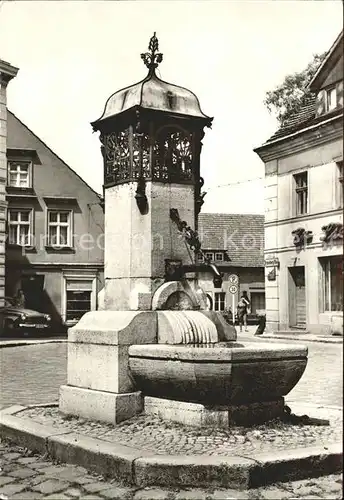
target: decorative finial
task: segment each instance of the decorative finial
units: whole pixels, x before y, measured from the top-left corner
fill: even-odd
[[[148,48],[149,52],[143,53],[142,52],[141,57],[149,71],[150,74],[153,74],[158,65],[162,62],[163,58],[163,54],[159,52],[159,45],[158,40],[156,36],[156,32],[155,31],[150,40]]]

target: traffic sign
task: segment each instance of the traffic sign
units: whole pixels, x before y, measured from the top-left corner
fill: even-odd
[[[237,285],[239,281],[239,279],[237,275],[233,274],[229,276],[228,281],[229,279],[230,284],[235,285]]]
[[[236,285],[231,285],[229,288],[229,292],[234,295],[235,294],[237,293],[238,289]]]

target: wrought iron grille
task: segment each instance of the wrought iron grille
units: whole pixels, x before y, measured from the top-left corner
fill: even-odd
[[[100,135],[104,160],[104,184],[114,184],[131,181],[136,181],[140,178],[149,179],[164,182],[192,182],[194,178],[193,167],[194,158],[193,149],[193,133],[170,127],[162,129],[157,136],[152,139],[146,134],[135,132],[131,127],[123,131]]]

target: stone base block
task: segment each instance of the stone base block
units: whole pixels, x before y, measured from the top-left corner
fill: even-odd
[[[117,424],[134,416],[140,414],[143,410],[143,402],[141,392],[136,392],[119,394],[76,387],[73,386],[63,385],[60,389],[59,409],[64,414],[77,416],[89,419],[113,424]]]
[[[197,426],[201,427],[206,426],[214,426],[224,428],[237,425],[240,426],[250,426],[263,423],[282,416],[284,405],[284,397],[274,401],[255,403],[237,406],[207,407],[201,404],[178,401],[146,396],[144,399],[144,413],[150,415],[156,415],[163,419],[181,423],[187,425]]]

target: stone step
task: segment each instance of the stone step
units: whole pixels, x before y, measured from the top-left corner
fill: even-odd
[[[309,334],[310,332],[306,330],[300,329],[291,329],[289,330],[284,330],[274,331],[273,334],[276,334],[281,335],[279,334],[286,335],[300,335]]]

